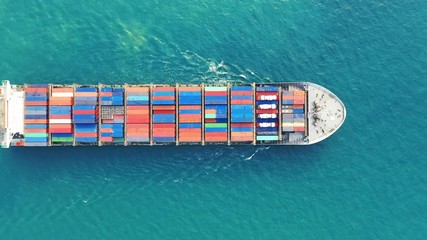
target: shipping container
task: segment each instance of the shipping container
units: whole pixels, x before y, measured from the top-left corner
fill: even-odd
[[[248,86],[235,86],[231,87],[231,95],[230,99],[231,109],[231,118],[230,120],[231,124],[230,128],[231,132],[231,142],[254,142],[254,91],[253,86],[246,85]]]
[[[98,87],[92,86],[80,86],[75,88],[74,95],[74,104],[72,110],[72,118],[74,125],[74,136],[76,144],[82,145],[83,144],[88,144],[93,145],[98,144],[98,133],[99,111],[98,104],[99,98]]]
[[[74,103],[74,88],[69,86],[57,86],[55,85],[51,87],[49,102],[49,132],[51,135],[51,145],[73,145],[73,133],[74,131],[72,115],[72,107]]]
[[[205,142],[228,142],[228,91],[226,86],[206,86],[204,90],[205,90],[205,107],[204,111],[205,111],[204,117],[205,119],[204,134]]]
[[[24,133],[24,142],[20,145],[29,146],[48,146],[49,144],[48,121],[49,117],[48,112],[49,90],[49,84],[36,84],[34,85],[27,85],[25,88],[25,95],[24,122],[25,126]]]
[[[271,141],[279,141],[279,100],[279,87],[275,86],[258,86],[256,89],[256,126],[256,141],[266,142]]]
[[[305,107],[306,91],[300,90],[283,90],[282,93],[282,133],[286,134],[298,132],[305,132]]]
[[[100,106],[101,104],[100,113],[100,139],[103,144],[111,145],[124,144],[125,130],[125,110],[124,101],[125,89],[120,86],[102,86],[100,89]]]
[[[152,94],[152,104],[153,108],[151,112],[152,114],[152,134],[154,143],[172,143],[176,141],[176,88],[168,86],[153,86],[151,96]]]
[[[127,144],[142,144],[150,142],[150,121],[151,117],[150,110],[150,87],[133,86],[126,88],[126,138]]]
[[[202,88],[199,86],[179,86],[179,107],[178,111],[179,121],[178,129],[179,139],[178,137],[179,143],[193,143],[202,141]]]

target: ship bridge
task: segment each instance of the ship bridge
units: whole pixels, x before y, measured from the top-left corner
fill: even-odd
[[[25,93],[22,87],[14,85],[10,85],[10,82],[7,80],[3,80],[0,89],[0,139],[2,148],[8,148],[13,140],[15,138],[24,137],[20,134],[24,134],[24,122],[21,120],[24,119],[24,105]]]

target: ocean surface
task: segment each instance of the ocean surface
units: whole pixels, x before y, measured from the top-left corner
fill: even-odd
[[[64,148],[17,148],[0,150],[0,239],[317,239],[427,239],[427,221],[427,1],[417,0],[316,1],[312,0],[259,0],[237,1],[230,0],[166,1],[152,0],[104,1],[0,0],[0,79],[10,79],[14,84],[33,83],[73,83],[86,84],[107,83],[197,83],[310,81],[329,88],[346,104],[348,116],[342,128],[331,137],[317,145],[302,147],[239,147],[219,146]]]

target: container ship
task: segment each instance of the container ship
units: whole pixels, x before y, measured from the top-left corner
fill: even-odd
[[[11,146],[39,147],[44,146],[94,146],[117,145],[127,146],[138,145],[209,145],[213,144],[236,145],[308,145],[324,140],[340,128],[346,118],[346,108],[338,97],[324,87],[308,82],[235,84],[165,85],[161,84],[121,85],[35,84],[13,85],[7,80],[3,80],[0,89],[0,136],[2,147],[7,149]]]

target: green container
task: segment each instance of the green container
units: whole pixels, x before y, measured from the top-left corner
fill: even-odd
[[[24,133],[25,137],[48,137],[48,133],[25,133],[25,135]]]
[[[73,142],[73,137],[53,137],[52,140],[52,142]]]
[[[276,141],[278,140],[278,136],[258,136],[257,135],[256,140],[263,141]]]
[[[227,128],[227,123],[206,123],[205,126],[207,128]]]
[[[211,119],[215,119],[216,118],[216,114],[205,114],[205,118]]]
[[[205,87],[205,91],[226,91],[227,89],[227,87]]]

